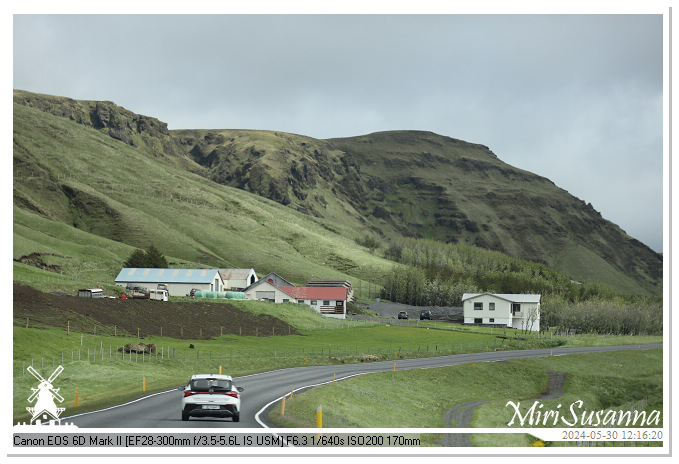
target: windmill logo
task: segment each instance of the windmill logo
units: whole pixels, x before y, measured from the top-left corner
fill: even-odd
[[[61,403],[65,400],[58,392],[60,388],[54,388],[52,383],[63,370],[63,368],[60,364],[46,381],[31,365],[27,370],[40,382],[37,388],[30,388],[33,392],[27,400],[31,403],[36,400],[34,407],[26,407],[27,411],[32,415],[31,424],[38,420],[40,424],[40,419],[47,420],[54,420],[60,423],[59,417],[65,409],[56,406],[55,399]]]

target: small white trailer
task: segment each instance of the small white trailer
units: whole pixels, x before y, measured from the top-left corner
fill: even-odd
[[[153,289],[149,291],[149,298],[152,300],[164,301],[168,301],[168,292],[167,290],[157,289]]]

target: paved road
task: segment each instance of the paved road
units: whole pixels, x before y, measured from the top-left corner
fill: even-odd
[[[336,381],[353,376],[369,373],[393,370],[395,362],[397,370],[450,366],[470,362],[494,362],[512,359],[583,353],[662,348],[663,344],[639,345],[547,349],[488,352],[415,359],[356,364],[291,368],[239,377],[234,382],[245,389],[242,395],[241,422],[233,423],[231,419],[211,418],[192,418],[188,421],[181,421],[181,391],[173,390],[152,395],[127,404],[89,413],[60,418],[63,422],[72,423],[83,428],[180,428],[184,429],[199,428],[256,428],[274,425],[266,423],[264,409],[292,391],[325,383],[331,382],[334,375]]]

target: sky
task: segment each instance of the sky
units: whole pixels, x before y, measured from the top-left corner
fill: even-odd
[[[178,14],[172,15],[94,14],[13,14],[13,88],[79,99],[111,101],[135,113],[155,117],[168,124],[169,129],[255,129],[283,131],[321,139],[354,136],[389,130],[423,130],[487,146],[505,163],[541,175],[588,204],[627,233],[659,253],[663,251],[664,149],[666,94],[663,60],[667,7],[639,10],[642,14],[270,14]]]

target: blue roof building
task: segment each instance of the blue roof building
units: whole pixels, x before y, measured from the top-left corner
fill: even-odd
[[[125,287],[128,285],[145,287],[149,289],[153,289],[157,288],[157,284],[167,284],[170,295],[188,295],[191,290],[195,288],[204,291],[225,291],[224,282],[220,274],[219,269],[183,269],[161,268],[123,268],[118,275],[115,280],[116,285]]]

